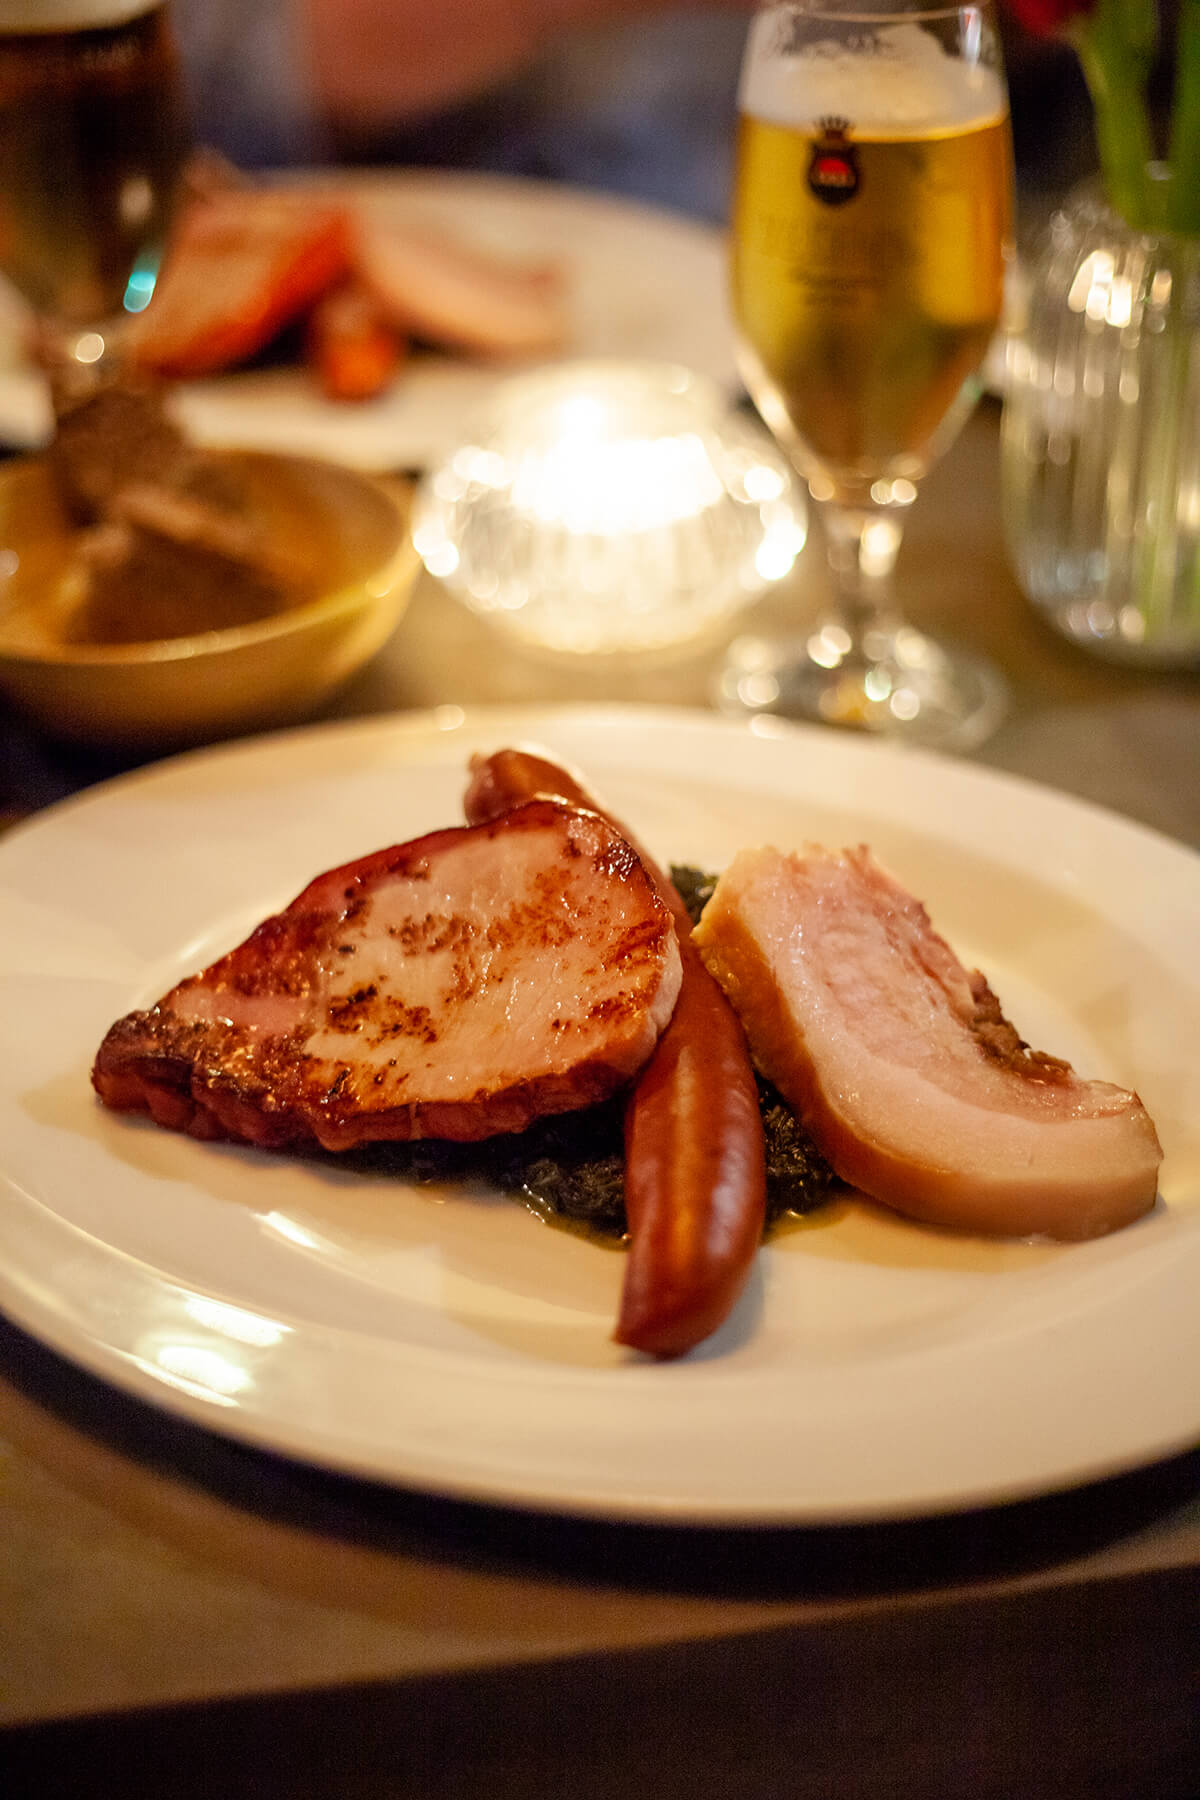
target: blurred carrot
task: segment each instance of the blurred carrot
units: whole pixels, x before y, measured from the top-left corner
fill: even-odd
[[[407,345],[397,328],[390,322],[376,297],[360,282],[352,278],[327,291],[316,302],[308,318],[306,342],[307,357],[327,398],[340,401],[362,401],[375,397],[387,387],[405,356]]]

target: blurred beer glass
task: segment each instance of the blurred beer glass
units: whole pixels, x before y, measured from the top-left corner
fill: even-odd
[[[0,269],[28,302],[37,320],[38,350],[57,387],[76,391],[119,358],[125,325],[150,301],[188,147],[187,117],[167,7],[157,0],[0,0]]]
[[[893,600],[891,576],[916,485],[959,428],[980,393],[979,371],[1000,318],[1012,212],[1012,162],[1007,98],[997,34],[988,4],[919,10],[898,0],[788,0],[762,7],[751,25],[742,73],[736,185],[732,219],[732,288],[740,365],[750,396],[807,481],[823,525],[833,588],[832,610],[796,640],[739,639],[722,674],[721,702],[730,710],[763,711],[863,728],[928,744],[965,748],[986,736],[1003,712],[1003,683],[987,665],[935,643],[906,623]]]

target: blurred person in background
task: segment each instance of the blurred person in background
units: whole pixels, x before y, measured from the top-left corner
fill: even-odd
[[[727,212],[734,140],[738,72],[752,0],[720,0],[703,8],[675,0],[172,0],[200,138],[245,169],[332,162],[479,168],[603,188],[723,223]],[[1028,36],[999,3],[1010,86],[1018,182],[1031,228],[1063,193],[1097,167],[1090,106],[1075,52],[1066,43]]]
[[[198,138],[244,168],[337,162],[482,168],[621,192],[715,220],[724,218],[729,188],[739,62],[752,0],[729,0],[699,9],[670,0],[174,0],[173,13],[190,85]]]

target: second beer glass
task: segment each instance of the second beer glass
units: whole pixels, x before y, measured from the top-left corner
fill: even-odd
[[[119,353],[123,326],[151,297],[189,143],[185,101],[164,0],[0,0],[0,269],[32,306],[40,327],[40,352],[48,370],[68,388],[86,384]]]

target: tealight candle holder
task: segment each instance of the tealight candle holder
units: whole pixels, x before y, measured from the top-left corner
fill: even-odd
[[[428,570],[467,605],[530,650],[568,657],[667,653],[718,635],[747,603],[790,571],[806,537],[805,503],[791,469],[766,433],[705,378],[672,363],[586,361],[547,366],[500,382],[464,442],[424,477],[414,501],[414,542]]]

